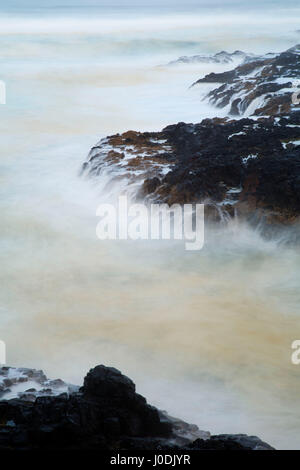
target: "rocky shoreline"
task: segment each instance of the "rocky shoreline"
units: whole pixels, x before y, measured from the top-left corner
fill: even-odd
[[[199,124],[180,123],[168,126],[160,132],[141,132],[131,131],[106,137],[93,147],[83,167],[83,174],[95,178],[105,174],[110,176],[109,185],[116,184],[134,198],[148,202],[162,202],[170,205],[200,202],[204,203],[206,218],[216,223],[237,216],[257,223],[262,221],[274,225],[290,225],[298,222],[300,213],[300,104],[294,99],[300,90],[293,82],[300,74],[300,47],[296,46],[281,54],[268,54],[265,58],[247,57],[246,63],[224,74],[211,74],[197,81],[198,85],[204,82],[224,82],[209,94],[208,99],[219,107],[229,106],[229,114],[241,115],[256,103],[251,117],[203,119]]]
[[[296,46],[283,53],[256,57],[237,51],[232,54],[223,52],[210,57],[198,56],[180,59],[173,64],[194,62],[229,63],[239,60],[243,62],[233,70],[200,78],[193,86],[200,86],[203,82],[216,83],[216,87],[206,98],[217,107],[227,107],[229,117],[202,120],[199,124],[181,123],[168,126],[159,132],[143,132],[131,131],[106,137],[92,148],[82,168],[82,175],[106,182],[105,193],[115,184],[120,192],[125,192],[133,198],[147,203],[161,202],[169,205],[204,202],[206,219],[213,223],[218,223],[238,217],[256,224],[262,222],[268,226],[298,226],[300,214],[300,112],[299,103],[293,99],[300,87],[293,82],[299,77],[300,47]],[[148,404],[145,398],[136,393],[134,382],[115,369],[100,365],[89,371],[81,388],[60,380],[49,380],[41,370],[5,367],[0,368],[0,450],[76,449],[109,451],[124,450],[272,450],[271,446],[254,436],[228,434],[213,436],[195,426],[176,419]]]
[[[261,116],[271,116],[287,114],[292,111],[294,103],[293,104],[292,94],[300,91],[299,87],[300,83],[299,79],[300,75],[300,46],[299,44],[280,54],[269,54],[259,57],[246,57],[243,63],[232,70],[221,73],[213,73],[209,74],[195,82],[192,86],[198,85],[202,83],[214,83],[218,84],[217,88],[213,90],[208,94],[207,99],[213,104],[221,108],[228,107],[228,114],[234,116],[241,116],[250,109],[250,114]]]
[[[0,387],[2,395],[0,401],[0,450],[93,450],[106,451],[129,450],[191,451],[202,450],[273,450],[272,447],[255,436],[248,436],[243,434],[211,436],[209,432],[199,430],[197,426],[176,419],[148,404],[144,397],[136,393],[135,383],[116,369],[99,365],[89,371],[85,378],[82,388],[67,384],[60,379],[50,381],[43,372],[32,369],[5,367],[0,368]],[[21,385],[24,390],[18,392]]]
[[[241,217],[263,219],[269,223],[289,224],[297,222],[300,214],[300,138],[300,111],[294,111],[291,115],[273,118],[231,120],[227,118],[204,119],[200,124],[190,124],[180,123],[169,126],[157,133],[141,133],[132,131],[106,138],[93,148],[87,161],[84,165],[84,172],[90,176],[98,177],[102,171],[110,169],[115,172],[116,181],[126,180],[127,189],[133,188],[133,193],[137,199],[145,199],[149,202],[162,202],[171,205],[175,203],[183,204],[202,201],[206,204],[206,215],[210,220],[219,221],[225,216],[233,217],[237,214]]]

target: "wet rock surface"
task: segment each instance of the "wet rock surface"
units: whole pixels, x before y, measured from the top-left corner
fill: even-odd
[[[299,100],[297,103],[292,98],[293,94],[300,94],[300,44],[280,54],[270,54],[265,56],[252,58],[248,57],[246,61],[232,70],[221,73],[213,73],[209,74],[195,82],[193,86],[203,83],[217,83],[218,87],[213,90],[207,95],[207,99],[213,104],[221,108],[228,107],[228,114],[235,116],[243,115],[247,111],[251,110],[250,114],[261,116],[268,116],[283,115],[289,113],[292,109],[299,106]]]
[[[101,194],[109,193],[115,182],[120,194],[125,193],[131,198],[150,202],[173,204],[204,202],[206,219],[215,222],[226,221],[235,216],[244,217],[256,224],[262,221],[277,226],[298,222],[300,213],[300,108],[295,98],[300,90],[298,83],[300,75],[300,46],[298,45],[285,52],[257,57],[245,56],[238,50],[233,55],[243,55],[243,64],[232,70],[218,74],[211,74],[195,83],[209,82],[224,83],[209,94],[210,101],[220,107],[228,106],[229,113],[241,115],[252,107],[252,117],[239,119],[222,118],[206,119],[197,124],[180,123],[168,126],[160,132],[138,132],[132,131],[103,138],[91,151],[83,167],[82,174],[107,182]],[[223,52],[216,56],[224,59],[232,55]]]
[[[29,368],[0,367],[0,399],[8,399],[19,398],[25,401],[35,401],[36,398],[40,396],[58,395],[62,393],[71,393],[79,387],[66,383],[60,379],[51,380],[47,378],[43,371]]]
[[[134,195],[140,186],[146,178],[158,176],[161,177],[168,172],[169,166],[174,162],[174,151],[171,145],[165,138],[162,133],[154,132],[150,133],[146,132],[127,131],[127,132],[106,137],[90,150],[87,161],[83,164],[82,174],[99,180],[101,175],[102,181],[108,182],[102,189],[102,193],[109,193],[116,184],[120,193],[124,190]]]
[[[250,218],[254,215],[267,221],[282,224],[297,222],[300,212],[300,110],[283,116],[251,119],[232,120],[225,118],[206,119],[198,124],[179,123],[169,126],[157,133],[135,133],[131,131],[129,140],[127,134],[109,137],[95,148],[84,167],[84,172],[89,175],[99,175],[105,168],[107,172],[107,145],[113,145],[116,141],[122,143],[122,152],[128,144],[130,152],[126,166],[122,158],[122,173],[119,177],[130,179],[127,189],[133,188],[132,194],[139,198],[153,202],[162,202],[167,204],[201,202],[206,203],[206,216],[211,220],[220,221],[223,216],[231,217],[236,214]],[[139,161],[135,167],[136,174],[133,174],[131,159],[136,159],[139,154]],[[118,169],[119,161],[108,164],[112,172]]]
[[[207,440],[203,440],[199,439],[191,443],[188,447],[195,450],[273,450],[273,448],[268,444],[262,441],[256,436],[250,436],[243,434],[232,435],[230,434],[224,434],[222,435],[216,435]]]
[[[134,383],[116,369],[100,365],[89,371],[80,389],[57,395],[39,396],[32,401],[22,399],[0,400],[0,450],[45,449],[65,449],[124,450],[136,449],[143,450],[164,450],[179,449],[200,450],[211,449],[244,450],[273,449],[258,438],[241,435],[210,436],[208,432],[201,431],[195,426],[174,418],[148,404],[145,398],[136,393]],[[38,371],[37,380],[45,380],[42,371]],[[6,368],[13,374],[14,368]]]

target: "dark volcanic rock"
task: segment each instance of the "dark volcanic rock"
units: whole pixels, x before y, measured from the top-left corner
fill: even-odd
[[[107,185],[104,189],[109,191],[112,185],[116,182],[119,188],[123,182],[129,192],[132,186],[135,193],[138,182],[141,186],[145,179],[150,178],[160,177],[164,175],[167,167],[172,164],[174,157],[174,151],[170,145],[161,133],[154,132],[150,133],[146,132],[144,133],[132,131],[109,136],[101,140],[96,146],[92,148],[88,156],[88,160],[84,164],[82,168],[82,174],[95,178],[109,174],[110,178]]]
[[[123,375],[116,369],[103,366],[98,366],[91,370],[90,370],[84,379],[84,384],[81,390],[84,396],[92,398],[100,398],[109,397],[113,399],[121,400],[130,396],[135,392],[135,384],[127,377]]]
[[[231,216],[237,213],[241,216],[251,217],[255,212],[268,221],[279,223],[294,222],[300,214],[300,111],[295,111],[286,116],[265,118],[232,120],[216,118],[203,120],[200,124],[192,124],[180,123],[166,127],[163,131],[155,133],[138,133],[138,143],[131,139],[129,144],[129,150],[136,160],[139,154],[139,160],[135,168],[136,175],[131,172],[132,165],[122,165],[121,170],[115,162],[109,162],[114,171],[122,171],[121,175],[128,178],[129,184],[133,184],[136,196],[155,202],[162,202],[167,204],[201,202],[206,203],[206,215],[212,220],[221,220],[224,214]],[[101,174],[102,168],[107,169],[107,147],[122,143],[122,151],[126,153],[126,134],[109,137],[97,146],[97,151],[93,150],[84,169],[85,173],[90,175]],[[146,152],[145,148],[151,149],[156,153]],[[140,150],[140,140],[144,144]]]
[[[172,435],[170,422],[161,420],[157,409],[147,404],[145,398],[135,393],[135,385],[131,380],[124,376],[116,369],[103,366],[97,366],[88,373],[80,392],[55,396],[38,397],[32,402],[15,399],[7,401],[0,401],[0,448],[83,448],[108,449],[113,448],[126,437],[131,439],[140,438],[165,438]]]
[[[249,213],[259,210],[273,216],[273,220],[284,221],[294,221],[300,214],[300,145],[300,112],[294,112],[291,116],[281,120],[265,119],[258,121],[247,119],[232,121],[204,120],[200,125],[180,124],[167,127],[163,132],[168,137],[176,151],[177,159],[176,164],[162,180],[162,185],[155,191],[161,195],[161,199],[169,204],[194,202],[208,200],[222,207],[227,204],[236,206],[240,213]],[[286,145],[289,141],[291,146]]]
[[[294,47],[280,54],[273,56],[268,55],[264,58],[254,58],[230,71],[222,73],[213,73],[209,74],[195,82],[192,86],[203,83],[217,83],[222,85],[211,91],[207,97],[211,103],[221,108],[229,105],[229,114],[234,115],[241,115],[250,109],[250,105],[255,104],[255,108],[249,113],[262,116],[271,115],[273,116],[286,114],[294,108],[299,106],[299,102],[293,102],[292,95],[297,96],[300,92],[300,44]]]
[[[232,436],[214,436],[210,439],[209,433],[200,431],[197,427],[171,417],[146,403],[146,399],[136,393],[134,383],[116,369],[100,365],[89,371],[79,392],[69,394],[65,393],[55,396],[38,397],[33,401],[17,399],[0,401],[0,450],[13,449],[54,449],[127,450],[134,449],[147,450],[197,449],[237,448],[242,449],[271,448],[257,438],[242,435]]]
[[[48,379],[42,370],[38,370],[29,368],[22,368],[0,367],[0,397],[4,399],[18,398],[22,398],[23,400],[34,401],[38,396],[45,395],[45,389],[48,395],[57,395],[69,391],[69,388],[74,386],[64,383],[61,379],[51,380]]]
[[[250,436],[243,434],[232,435],[230,434],[226,434],[222,435],[216,435],[207,440],[198,439],[189,445],[189,448],[195,450],[274,450],[272,447],[255,436]]]
[[[210,99],[219,107],[229,106],[231,114],[241,115],[252,106],[253,117],[236,120],[225,118],[205,119],[199,124],[180,123],[168,126],[160,132],[128,132],[107,137],[98,143],[91,151],[82,169],[83,174],[97,178],[101,175],[110,175],[107,190],[116,181],[120,189],[120,182],[124,182],[120,192],[124,190],[132,197],[150,202],[162,202],[170,205],[201,202],[206,204],[205,216],[213,221],[227,220],[234,215],[244,216],[251,220],[280,224],[298,221],[300,209],[300,113],[298,100],[300,69],[300,45],[280,54],[269,54],[264,57],[249,58],[241,65],[232,70],[219,74],[211,74],[196,82],[222,82],[221,86],[210,93]]]

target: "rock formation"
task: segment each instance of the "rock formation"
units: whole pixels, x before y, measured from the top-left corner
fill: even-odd
[[[297,79],[300,75],[300,45],[280,54],[268,54],[262,57],[247,57],[243,64],[230,71],[218,74],[211,74],[195,83],[205,82],[224,83],[208,94],[210,101],[220,107],[229,106],[229,114],[241,114],[253,107],[253,117],[235,120],[227,118],[204,119],[201,123],[195,124],[180,123],[168,126],[160,132],[140,132],[130,131],[103,139],[91,150],[82,172],[90,177],[108,176],[109,187],[115,182],[120,190],[126,192],[132,197],[150,202],[162,202],[168,205],[201,202],[206,204],[206,217],[213,221],[220,221],[236,215],[257,222],[262,220],[275,224],[287,224],[298,222],[300,211],[300,108],[297,100],[298,84]]]
[[[182,56],[175,60],[168,63],[168,65],[191,64],[205,63],[218,64],[229,64],[245,62],[254,58],[255,56],[248,55],[242,51],[237,50],[232,53],[228,53],[227,51],[222,51],[218,53],[214,54],[201,54],[190,56]]]
[[[292,95],[300,92],[300,44],[280,54],[251,59],[232,70],[221,73],[213,73],[209,74],[195,82],[193,86],[203,83],[215,83],[219,84],[217,88],[213,90],[208,94],[207,99],[213,104],[221,108],[228,107],[228,114],[235,116],[243,115],[245,112],[259,116],[267,116],[283,115],[289,113],[295,106],[299,107],[300,99],[297,104],[293,102]]]
[[[106,138],[93,148],[87,161],[84,165],[84,172],[90,176],[96,176],[110,169],[115,178],[127,180],[127,189],[131,187],[136,196],[153,202],[178,203],[206,202],[206,215],[215,220],[219,220],[225,212],[229,217],[237,213],[248,218],[255,214],[270,222],[283,223],[291,223],[296,221],[300,214],[300,110],[287,115],[275,118],[243,119],[238,120],[222,119],[205,119],[199,124],[190,124],[180,123],[169,126],[157,133],[140,133],[131,131],[124,134]]]
[[[211,436],[208,432],[200,431],[197,427],[171,417],[148,404],[145,398],[136,393],[134,383],[116,369],[100,365],[89,371],[81,388],[71,387],[67,392],[57,395],[44,393],[33,399],[25,394],[18,399],[0,400],[0,450],[56,450],[79,449],[104,451],[129,450],[170,450],[175,449],[202,450],[206,449],[217,450],[256,450],[260,449],[269,450],[273,448],[258,438],[244,435],[233,435]],[[43,372],[27,369],[17,369],[5,367],[0,370],[1,375],[5,377],[19,376],[21,370],[24,376],[43,384],[47,380]]]

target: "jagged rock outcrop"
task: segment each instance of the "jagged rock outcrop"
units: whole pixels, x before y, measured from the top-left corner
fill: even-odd
[[[105,193],[115,184],[120,193],[125,192],[131,197],[153,202],[180,203],[204,202],[206,206],[206,217],[214,221],[220,221],[237,214],[254,220],[283,224],[298,221],[300,210],[299,190],[300,136],[300,109],[298,101],[300,69],[300,46],[298,45],[285,52],[258,57],[246,57],[243,64],[232,70],[217,74],[210,74],[196,83],[208,82],[224,84],[209,93],[210,101],[221,107],[227,106],[230,114],[241,114],[252,111],[252,118],[236,120],[225,118],[205,119],[199,124],[180,123],[168,126],[160,132],[141,132],[129,131],[121,135],[117,134],[101,140],[91,151],[83,167],[83,174],[106,181]],[[228,57],[225,52],[218,57]],[[238,51],[232,55],[243,54]]]
[[[0,448],[87,448],[103,450],[114,448],[122,439],[146,438],[144,439],[168,437],[172,434],[171,427],[167,421],[162,422],[156,409],[147,404],[145,398],[137,394],[133,382],[115,369],[102,366],[97,366],[89,372],[85,378],[83,387],[77,392],[65,393],[55,396],[39,396],[33,403],[20,399],[4,400],[0,401]]]
[[[128,188],[132,187],[136,196],[153,202],[178,203],[206,202],[206,215],[213,220],[220,220],[225,212],[229,217],[238,211],[240,216],[250,217],[254,214],[258,214],[269,222],[288,223],[296,221],[300,213],[300,111],[295,111],[289,115],[274,118],[244,119],[237,120],[221,119],[206,119],[198,124],[190,124],[180,123],[169,126],[157,133],[140,133],[131,131],[125,134],[106,138],[93,149],[84,167],[84,173],[96,176],[110,168],[115,178],[127,178]],[[115,153],[112,161],[112,147]]]
[[[191,56],[182,56],[175,60],[169,62],[167,65],[194,64],[202,63],[209,64],[226,64],[239,65],[244,64],[255,61],[260,61],[273,58],[279,54],[273,53],[268,53],[263,55],[259,55],[247,53],[237,50],[231,53],[226,51],[222,51],[215,54],[198,54]]]
[[[19,398],[26,401],[35,401],[36,398],[40,396],[58,395],[62,393],[69,393],[76,391],[77,387],[73,385],[65,383],[62,379],[49,380],[43,372],[44,371],[28,368],[13,368],[3,366],[5,367],[0,367],[0,399],[6,399]]]
[[[249,60],[253,60],[254,56],[249,55],[242,51],[237,50],[232,53],[228,53],[227,51],[222,51],[215,54],[199,54],[191,56],[182,56],[177,59],[172,61],[168,63],[168,65],[191,64],[203,63],[220,64],[228,64],[239,63],[244,62]]]
[[[174,150],[171,145],[162,133],[152,132],[146,133],[131,131],[121,134],[109,136],[103,139],[95,146],[91,150],[86,161],[83,165],[81,174],[98,179],[101,177],[102,181],[106,181],[107,186],[103,187],[103,192],[108,192],[115,183],[121,193],[124,187],[127,193],[136,194],[140,186],[146,178],[151,178],[157,176],[161,177],[169,171],[169,167],[175,160]]]
[[[35,450],[47,449],[58,450],[77,449],[100,450],[124,450],[129,449],[154,450],[189,449],[187,450],[222,449],[255,450],[259,449],[272,450],[270,446],[257,438],[241,435],[210,436],[208,432],[200,431],[196,426],[175,419],[147,404],[146,399],[135,392],[135,384],[116,369],[101,365],[91,369],[85,378],[83,386],[77,391],[72,391],[58,395],[39,396],[33,401],[22,399],[0,400],[0,450],[18,449]],[[40,370],[36,379],[43,381],[45,377]],[[6,368],[12,376],[16,370],[12,368]]]
[[[209,92],[206,98],[213,104],[221,108],[228,107],[228,114],[235,116],[243,115],[245,113],[261,116],[268,116],[283,115],[288,113],[293,109],[299,107],[300,98],[298,101],[297,96],[300,92],[300,44],[280,54],[250,59],[241,65],[232,70],[221,73],[213,73],[209,74],[195,82],[193,86],[203,83],[216,83],[221,85]]]

